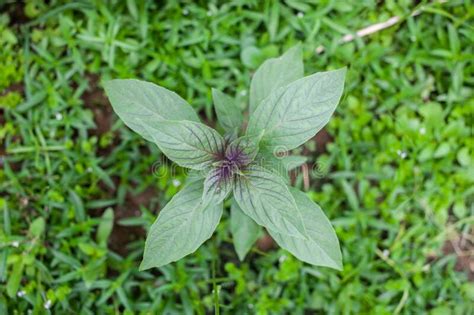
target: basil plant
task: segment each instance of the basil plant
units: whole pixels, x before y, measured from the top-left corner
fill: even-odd
[[[346,68],[304,76],[301,46],[297,45],[278,58],[269,59],[262,64],[252,77],[249,98],[249,118],[245,123],[242,111],[235,99],[217,90],[211,91],[218,120],[222,133],[203,124],[194,110],[185,100],[173,92],[152,83],[131,79],[112,80],[105,83],[105,90],[116,113],[126,125],[147,140],[155,143],[168,158],[183,167],[193,170],[198,174],[184,186],[161,211],[148,233],[141,270],[166,265],[194,252],[212,235],[222,216],[224,200],[231,198],[230,225],[237,254],[242,261],[262,232],[262,226],[279,245],[301,260],[310,264],[342,269],[341,253],[337,237],[329,221],[319,206],[304,193],[289,186],[287,159],[274,153],[295,149],[310,139],[327,124],[342,95]]]

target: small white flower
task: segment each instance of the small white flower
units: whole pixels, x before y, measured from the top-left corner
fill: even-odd
[[[56,121],[57,120],[62,120],[63,119],[63,115],[62,114],[58,112],[58,113],[55,114]]]
[[[26,292],[23,290],[21,290],[17,292],[17,296],[21,298],[22,297],[26,295]]]
[[[177,179],[173,179],[172,182],[172,184],[176,187],[180,186],[181,185],[181,181]]]
[[[324,46],[320,46],[322,45],[318,46],[316,49],[316,53],[318,54],[322,54],[320,53],[324,52],[325,49]]]
[[[287,259],[286,255],[284,255],[279,258],[279,262],[282,263]]]
[[[304,17],[304,13],[302,12],[298,12],[297,17],[301,19],[302,18]]]
[[[50,308],[52,305],[52,301],[48,299],[44,304],[44,308],[46,309],[50,309]]]
[[[421,127],[423,128],[420,128],[419,133],[422,135],[426,134],[426,130],[425,127]]]
[[[397,153],[399,156],[400,157],[403,159],[405,159],[407,157],[407,153],[405,151],[397,150]]]
[[[387,258],[390,254],[390,251],[388,249],[384,249],[382,253],[383,257]]]
[[[20,244],[19,241],[13,241],[11,244],[12,246],[18,248]]]
[[[183,15],[187,16],[189,13],[190,12],[186,9],[185,9],[182,11]]]

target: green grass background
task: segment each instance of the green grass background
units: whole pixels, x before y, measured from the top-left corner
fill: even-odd
[[[215,306],[211,273],[214,260],[221,314],[474,314],[473,233],[474,212],[473,121],[473,19],[474,7],[471,1],[448,1],[444,3],[401,1],[182,1],[107,1],[75,2],[53,1],[0,1],[0,18],[0,314],[110,314],[212,314]],[[146,231],[160,210],[185,181],[183,169],[171,174],[169,165],[156,165],[162,159],[158,149],[138,136],[118,121],[102,91],[102,81],[113,78],[136,78],[152,81],[175,91],[189,101],[208,124],[215,125],[210,91],[213,86],[234,95],[245,107],[251,75],[264,59],[278,55],[299,41],[303,43],[306,74],[348,65],[345,93],[335,115],[322,134],[294,153],[307,155],[310,169],[310,197],[320,204],[336,229],[344,256],[343,272],[306,265],[277,247],[266,252],[256,249],[241,263],[232,248],[227,211],[213,238],[195,253],[169,266],[138,273]],[[346,44],[338,43],[339,37],[396,15],[403,17],[395,26]],[[295,178],[296,185],[303,188],[301,174]],[[321,44],[327,49],[319,55],[314,52]],[[418,8],[420,15],[409,16]]]

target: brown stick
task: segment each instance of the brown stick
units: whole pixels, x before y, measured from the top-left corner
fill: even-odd
[[[390,27],[396,24],[401,20],[401,16],[395,16],[383,22],[377,23],[356,31],[355,34],[348,34],[344,35],[341,39],[339,39],[338,43],[342,44],[353,41],[356,38],[361,38],[380,31]],[[321,45],[316,48],[316,54],[320,54],[325,51],[325,47]],[[416,16],[420,14],[422,10],[415,10],[410,16]],[[439,0],[438,3],[443,3],[447,2],[447,0]]]

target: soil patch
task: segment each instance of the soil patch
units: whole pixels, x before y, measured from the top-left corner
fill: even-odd
[[[316,144],[316,153],[318,154],[322,154],[327,152],[327,145],[332,142],[333,142],[333,140],[332,136],[328,133],[326,129],[322,129],[309,141],[314,141]]]
[[[256,244],[258,249],[264,252],[267,252],[273,249],[277,248],[277,246],[275,242],[272,237],[268,234],[266,234],[257,240]]]
[[[142,227],[136,226],[126,226],[119,224],[120,220],[127,218],[138,217],[142,215],[139,209],[140,205],[150,208],[158,208],[158,193],[155,188],[151,187],[137,195],[127,195],[126,201],[124,205],[115,207],[114,212],[114,225],[109,240],[109,248],[123,257],[127,256],[129,251],[128,244],[145,238],[146,232]]]
[[[25,14],[25,9],[24,11],[25,3],[22,1],[15,1],[13,2],[0,5],[0,11],[7,14],[10,18],[10,25],[14,26],[24,24],[30,20]]]
[[[109,131],[112,125],[113,121],[113,110],[108,100],[99,84],[100,80],[100,76],[93,74],[87,74],[86,77],[89,82],[89,86],[87,90],[81,95],[81,98],[84,103],[85,107],[89,109],[93,112],[94,116],[94,120],[96,125],[96,129],[91,130],[92,135],[100,135],[105,133]]]
[[[455,270],[459,272],[464,272],[467,274],[469,281],[474,282],[474,233],[471,232],[471,234],[459,235],[455,238],[451,240],[447,240],[444,245],[442,250],[444,255],[450,255],[452,254],[456,256],[456,261]]]

